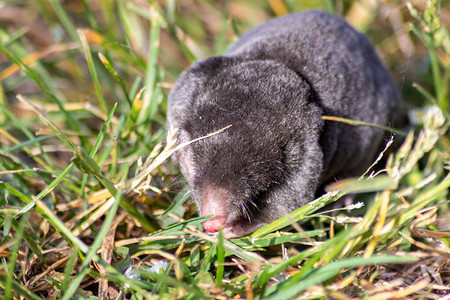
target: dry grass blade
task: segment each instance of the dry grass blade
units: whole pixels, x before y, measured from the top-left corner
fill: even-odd
[[[69,44],[59,44],[50,46],[44,50],[31,54],[24,58],[22,61],[24,65],[29,65],[45,57],[55,53],[68,51],[69,50],[73,50],[79,48],[79,45],[76,43],[71,43]],[[20,70],[19,66],[15,65],[11,65],[3,70],[0,74],[0,81],[4,80],[10,76],[11,76]]]
[[[225,130],[231,127],[231,125],[226,127],[202,137],[197,138],[190,141],[179,144],[177,144],[176,133],[177,135],[177,129],[171,128],[167,134],[167,138],[166,145],[159,155],[152,160],[147,160],[145,164],[141,168],[140,173],[135,176],[132,180],[129,180],[125,186],[125,191],[129,192],[132,191],[136,193],[141,193],[149,188],[147,186],[142,184],[147,181],[151,173],[156,167],[160,165],[165,161],[176,151],[185,147],[190,144],[203,139],[208,138],[214,135],[219,134]]]
[[[115,200],[113,196],[107,200],[107,201],[100,205],[95,211],[91,212],[86,216],[88,216],[86,220],[84,220],[82,224],[73,230],[73,234],[77,236],[95,222],[97,221],[103,216],[108,213],[113,204]]]
[[[54,132],[67,147],[76,153],[80,152],[79,151],[78,147],[60,131],[58,127],[45,115],[45,113],[30,101],[26,98],[21,95],[17,95],[17,99],[24,104],[31,108],[48,127]]]
[[[404,298],[413,294],[429,286],[429,282],[426,280],[422,280],[418,282],[402,289],[398,291],[392,292],[384,292],[378,293],[368,298],[371,299],[378,299],[382,300],[387,299],[404,299]]]
[[[103,241],[100,249],[101,257],[106,263],[111,264],[113,256],[115,238],[115,234],[117,227],[123,220],[126,216],[126,213],[121,213],[113,222],[108,232]],[[108,293],[109,289],[108,280],[106,277],[100,279],[98,291],[99,299],[103,300],[104,299],[108,299]],[[108,274],[105,268],[101,265],[97,264],[97,268],[98,268],[101,275],[105,276]]]
[[[389,132],[403,136],[406,136],[406,133],[397,129],[390,127],[381,125],[374,123],[367,122],[355,120],[332,116],[322,116],[323,121],[324,120],[333,121],[345,123],[350,125],[359,126],[367,126],[376,127],[384,130],[385,131]]]

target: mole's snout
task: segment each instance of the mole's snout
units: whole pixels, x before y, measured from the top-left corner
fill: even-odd
[[[211,219],[202,223],[204,230],[211,233],[215,233],[218,232],[220,227],[225,227],[227,212],[228,193],[225,189],[218,187],[213,186],[209,184],[205,184],[202,192],[201,199],[200,216],[207,216],[212,215],[215,217]]]
[[[204,230],[210,233],[214,233],[218,232],[220,227],[223,226],[224,226],[226,219],[224,216],[215,216],[214,218],[204,222],[202,224]]]

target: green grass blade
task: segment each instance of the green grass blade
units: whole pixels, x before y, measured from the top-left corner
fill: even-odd
[[[14,116],[7,107],[0,103],[0,108],[7,117],[11,120],[13,125],[20,129],[23,133],[29,140],[28,142],[18,144],[12,148],[18,147],[17,149],[23,148],[24,146],[32,143],[33,144],[40,149],[40,153],[46,162],[43,161],[38,157],[31,154],[31,151],[25,150],[28,154],[32,157],[45,168],[50,171],[52,171],[54,167],[54,164],[47,154],[43,149],[41,144],[39,142],[42,140],[38,139],[43,137],[34,138],[36,137],[21,123],[23,122]],[[8,149],[7,152],[11,152],[14,150]],[[22,147],[18,146],[22,144]]]
[[[221,227],[219,232],[218,239],[218,243],[216,249],[217,260],[216,261],[216,286],[221,287],[224,274],[224,267],[225,257],[224,242],[223,231]]]
[[[11,250],[9,260],[7,266],[6,279],[4,283],[4,294],[6,299],[12,299],[12,286],[14,274],[15,274],[16,262],[19,252],[19,248],[22,239],[26,221],[27,221],[27,218],[23,218],[16,229],[15,240]]]
[[[105,114],[107,114],[108,109],[100,84],[97,72],[90,48],[83,30],[78,30],[78,35],[82,45],[87,62],[94,84],[95,91],[96,93],[97,99],[99,102],[100,106]]]
[[[53,135],[43,135],[38,137],[37,137],[21,143],[6,149],[5,148],[5,152],[13,152],[21,149],[31,144],[35,144],[41,147],[41,146],[40,142],[44,141],[53,137],[55,136]],[[41,150],[43,151],[42,153],[44,156],[45,151]]]
[[[104,54],[100,53],[98,55],[100,60],[113,77],[116,83],[118,84],[126,98],[128,104],[130,109],[132,106],[132,101],[127,91],[124,83],[121,79],[117,72],[112,65],[110,61],[106,58]]]
[[[266,263],[267,261],[260,255],[254,252],[249,251],[245,250],[240,247],[236,245],[231,241],[227,240],[224,240],[223,243],[225,250],[239,257],[248,262],[257,262]],[[214,244],[218,244],[218,240],[214,237],[209,235],[202,232],[191,232],[191,234],[197,236],[206,241],[210,242]]]
[[[378,176],[366,179],[361,180],[356,178],[345,179],[329,185],[326,188],[327,191],[339,191],[345,193],[362,193],[375,192],[379,191],[396,189],[398,184],[395,180],[390,177],[386,175],[378,175]]]
[[[72,251],[72,252],[66,265],[64,273],[64,278],[62,282],[61,283],[61,291],[66,291],[68,287],[69,283],[72,278],[71,275],[75,267],[78,257],[78,249],[75,247]]]
[[[279,219],[257,230],[248,236],[251,238],[254,238],[262,236],[280,229],[289,225],[302,219],[308,215],[328,204],[339,199],[342,195],[335,192],[329,193],[294,211],[287,216]]]
[[[151,16],[150,21],[151,25],[151,29],[149,45],[148,63],[146,72],[145,83],[145,89],[142,101],[142,106],[138,118],[138,123],[144,123],[152,119],[159,105],[156,98],[154,94],[155,90],[155,83],[157,71],[157,61],[159,50],[160,28],[162,24],[162,20],[159,11],[152,5],[150,11]],[[144,128],[139,131],[143,132]]]
[[[111,121],[113,117],[118,104],[116,103],[111,110],[104,124],[97,137],[95,144],[90,153],[90,157],[93,158],[97,152],[104,138],[109,125],[110,125]]]
[[[38,300],[42,300],[42,298],[33,293],[21,285],[21,284],[14,281],[12,281],[11,284],[11,289],[15,291],[18,294],[23,296],[25,298],[23,299]],[[8,276],[6,275],[0,274],[0,281],[2,282],[6,282]],[[5,294],[5,299],[8,299],[8,296],[7,298]]]
[[[211,216],[205,216],[207,217],[202,217],[192,218],[186,221],[180,222],[177,223],[169,226],[162,230],[152,234],[151,236],[155,236],[168,235],[172,234],[174,232],[182,230],[191,226],[197,226],[206,221],[212,218]]]
[[[33,110],[40,118],[55,134],[64,144],[74,152],[75,157],[72,161],[82,172],[93,176],[109,191],[111,195],[115,195],[117,191],[114,185],[102,174],[98,165],[84,150],[79,148],[52,122],[47,118],[45,114],[25,98],[20,95],[19,94],[18,99],[32,108]],[[121,207],[123,208],[140,222],[145,229],[151,232],[158,228],[144,216],[134,208],[128,200],[125,197],[121,203]]]
[[[108,116],[98,136],[97,137],[96,142],[90,153],[90,157],[93,158],[97,152],[103,140],[109,125],[111,121],[115,111],[117,107],[117,102],[113,107]],[[82,180],[81,188],[82,194],[82,199],[85,199],[85,187],[87,180],[88,175],[84,173]]]
[[[71,114],[66,111],[61,100],[52,93],[38,77],[33,71],[33,70],[26,65],[18,58],[14,54],[9,51],[0,43],[0,49],[6,56],[23,70],[39,87],[51,100],[57,104],[60,110],[64,115],[71,129],[80,132],[80,128],[73,118]]]
[[[22,200],[27,203],[33,203],[37,204],[35,209],[64,237],[79,248],[83,252],[87,252],[88,250],[87,246],[80,240],[72,234],[72,233],[65,225],[47,206],[47,205],[38,199],[35,198],[32,200],[6,183],[0,181],[0,189],[6,190],[12,194],[18,197]]]
[[[178,194],[173,200],[171,205],[169,206],[159,218],[163,218],[169,214],[171,212],[175,210],[184,204],[191,196],[190,188],[186,187],[184,190],[179,193]]]
[[[118,190],[114,196],[115,200],[114,203],[110,209],[102,226],[90,248],[86,255],[79,272],[72,281],[69,285],[67,290],[63,294],[62,300],[66,300],[71,299],[87,272],[90,264],[96,254],[109,230],[115,216],[121,200],[121,190]]]
[[[65,170],[59,174],[57,178],[54,180],[42,191],[32,200],[17,213],[16,217],[17,217],[23,214],[34,207],[35,205],[35,201],[37,200],[41,200],[60,184],[61,182],[68,174],[72,169],[74,165],[72,163],[67,166]]]
[[[417,261],[417,257],[405,256],[383,255],[385,256],[373,256],[368,258],[358,257],[345,259],[330,263],[316,269],[307,275],[301,280],[295,275],[281,285],[287,285],[287,288],[282,288],[275,294],[270,296],[268,299],[281,300],[289,299],[292,297],[308,288],[321,283],[337,275],[341,270],[365,265],[399,263],[407,263]]]
[[[34,254],[42,261],[45,261],[44,255],[42,254],[42,250],[41,248],[36,242],[29,232],[25,231],[22,232],[22,233],[25,240]],[[15,219],[11,219],[12,223],[15,230],[18,232],[21,230],[21,223],[17,222]]]
[[[266,266],[260,274],[255,278],[256,286],[263,286],[267,282],[274,276],[282,271],[288,267],[297,263],[300,261],[318,254],[331,248],[335,245],[342,242],[344,240],[350,240],[362,234],[368,230],[362,230],[356,231],[343,231],[333,238],[326,241],[322,244],[311,248],[299,253],[280,263],[276,265],[272,266]]]
[[[290,233],[272,234],[264,235],[263,237],[255,238],[245,238],[237,239],[233,240],[233,243],[240,247],[244,248],[249,250],[253,248],[262,248],[281,244],[291,242],[298,241],[305,238],[318,236],[323,234],[326,232],[323,230],[313,230],[305,232],[297,233]]]
[[[136,48],[141,51],[144,49],[144,45],[145,41],[144,37],[146,33],[144,26],[143,27],[140,21],[142,21],[137,17],[136,13],[129,9],[131,3],[127,1],[115,0],[119,17],[124,28],[125,33],[133,48]]]
[[[77,29],[76,28],[63,8],[59,0],[46,0],[50,3],[59,19],[60,20],[62,25],[69,35],[72,40],[75,41],[79,41],[79,37],[77,33]]]

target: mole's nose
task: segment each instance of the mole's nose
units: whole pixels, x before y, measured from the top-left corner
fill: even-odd
[[[212,233],[215,233],[219,231],[219,228],[225,224],[226,218],[223,216],[215,216],[214,218],[209,220],[202,223],[202,225],[205,231]]]

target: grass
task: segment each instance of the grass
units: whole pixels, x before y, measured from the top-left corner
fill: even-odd
[[[411,297],[435,299],[450,296],[450,231],[449,176],[450,160],[449,118],[450,38],[446,29],[450,6],[435,0],[417,4],[378,1],[375,6],[359,1],[242,1],[92,1],[0,1],[0,299],[122,299],[175,298],[192,299],[215,298],[280,299],[297,298],[370,299]],[[309,8],[319,8],[343,15],[356,27],[368,34],[399,84],[411,124],[399,130],[407,133],[397,150],[384,152],[385,166],[381,171],[370,170],[361,178],[342,181],[330,186],[328,193],[313,202],[241,239],[225,240],[221,234],[212,237],[201,230],[201,223],[208,218],[197,218],[185,182],[168,158],[177,149],[171,130],[167,135],[164,127],[168,92],[179,74],[194,60],[220,53],[242,32],[270,17]],[[357,204],[333,217],[317,213],[318,209],[347,194],[356,193]],[[358,120],[336,120],[363,126]]]

